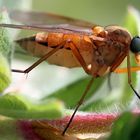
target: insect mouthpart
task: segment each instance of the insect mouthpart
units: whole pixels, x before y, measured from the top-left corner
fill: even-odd
[[[133,38],[130,45],[130,49],[133,53],[137,54],[135,53],[140,53],[140,37],[138,36],[137,36],[133,37]]]

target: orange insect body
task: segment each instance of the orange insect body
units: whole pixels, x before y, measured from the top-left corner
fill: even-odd
[[[72,45],[69,41],[73,43],[83,58],[90,72],[89,74],[95,77],[101,76],[105,74],[109,70],[114,70],[123,60],[126,56],[130,46],[131,38],[130,34],[124,29],[120,27],[116,26],[109,26],[104,28],[99,26],[95,26],[93,29],[93,34],[91,35],[72,34],[56,33],[38,33],[34,36],[35,37],[18,40],[18,43],[25,49],[34,56],[41,57],[52,50],[58,46],[63,42],[65,42],[61,49],[47,59],[49,63],[57,65],[71,68],[73,67],[77,67],[81,66],[79,62],[76,58],[71,50],[71,45]],[[34,43],[35,44],[30,44],[30,43]],[[115,62],[118,61],[118,63]]]

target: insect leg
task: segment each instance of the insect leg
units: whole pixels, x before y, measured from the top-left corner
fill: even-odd
[[[128,83],[135,94],[140,100],[140,96],[134,88],[131,81],[131,75],[130,62],[130,57],[128,52],[127,57],[127,62],[128,76]]]
[[[140,71],[140,67],[139,66],[135,67],[131,67],[130,64],[130,57],[128,53],[127,58],[127,68],[119,68],[114,71],[116,73],[128,73],[128,83],[135,94],[140,100],[140,96],[135,89],[132,84],[131,77],[131,72],[133,72]]]
[[[127,73],[128,71],[128,69],[126,68],[118,68],[112,72],[119,73]],[[140,71],[140,66],[136,66],[134,67],[130,67],[130,71],[133,72],[135,72]]]
[[[111,79],[111,74],[113,73],[109,73],[107,77],[107,79],[109,90],[112,90]]]
[[[70,47],[72,51],[72,52],[79,62],[83,68],[84,70],[87,74],[90,74],[90,69],[88,69],[88,67],[85,61],[79,51],[76,46],[72,41],[68,41],[69,44],[70,42]]]
[[[111,67],[110,72],[114,72],[114,71],[120,64],[124,59],[126,56],[125,52],[124,54],[120,55],[116,60],[116,62],[115,60]]]
[[[20,70],[12,69],[12,72],[24,73],[28,73],[37,66],[44,61],[49,57],[59,50],[65,43],[65,41],[63,42],[57,47],[52,50],[46,54],[33,64],[28,68],[24,70]]]
[[[83,102],[85,98],[85,97],[90,89],[93,83],[94,79],[93,77],[92,77],[87,86],[86,87],[86,88],[79,101],[70,119],[63,132],[62,135],[65,135],[65,133],[69,127],[76,113],[80,106]]]
[[[83,102],[85,97],[90,89],[92,85],[93,81],[94,78],[92,77],[87,86],[86,87],[86,88],[82,96],[77,104],[77,105],[70,119],[63,132],[62,135],[65,135],[65,133],[69,127],[76,113],[80,106]],[[70,45],[70,47],[74,55],[77,59],[85,71],[85,72],[89,74],[90,72],[90,70],[89,70],[85,61],[79,51],[74,43],[70,40],[68,41],[67,41]]]

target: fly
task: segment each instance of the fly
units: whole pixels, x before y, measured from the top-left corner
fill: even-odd
[[[129,32],[125,29],[119,26],[108,26],[104,27],[90,23],[88,22],[51,14],[47,13],[30,12],[14,11],[10,11],[10,17],[24,24],[20,25],[8,24],[0,24],[0,27],[4,27],[21,29],[41,31],[35,35],[25,38],[16,41],[21,47],[34,56],[40,57],[40,59],[33,64],[28,68],[24,70],[17,70],[13,69],[12,71],[22,73],[28,73],[37,66],[44,61],[47,60],[49,63],[65,67],[71,68],[78,67],[82,67],[87,74],[91,75],[91,79],[88,84],[73,113],[68,123],[62,133],[64,135],[71,123],[77,111],[82,103],[83,103],[84,99],[92,85],[95,78],[100,77],[108,73],[114,72],[117,73],[128,73],[128,83],[131,88],[137,97],[140,99],[140,96],[134,88],[131,82],[131,72],[140,70],[139,66],[135,67],[131,67],[130,60],[130,51],[134,53],[135,57],[137,63],[140,64],[140,38],[137,36],[132,38]],[[127,57],[127,68],[117,68],[122,62]]]

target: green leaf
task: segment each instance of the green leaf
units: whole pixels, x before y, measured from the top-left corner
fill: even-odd
[[[53,99],[48,101],[45,103],[37,104],[33,104],[27,100],[26,101],[23,97],[15,95],[8,94],[4,96],[1,96],[0,99],[0,114],[6,116],[21,119],[25,118],[32,119],[44,119],[42,118],[50,119],[54,119],[60,117],[62,117],[64,108],[64,105],[58,100]],[[17,94],[19,94],[18,92]]]
[[[108,109],[116,102],[118,102],[114,99],[116,98],[112,98],[111,100],[110,96],[111,97],[110,95],[109,98],[101,99],[98,99],[90,103],[84,107],[82,107],[82,110],[94,112],[100,112],[107,111],[105,112],[109,111],[106,109]]]
[[[10,61],[11,59],[12,49],[13,51],[12,46],[11,37],[8,29],[6,28],[0,28],[0,53],[1,53]],[[10,23],[9,16],[8,18],[8,14],[4,9],[2,12],[1,10],[0,17],[0,23]]]
[[[124,25],[129,31],[132,35],[136,35],[140,34],[140,28],[139,24],[140,22],[140,18],[139,11],[133,7],[131,5],[130,7],[129,5],[128,10],[124,23]]]
[[[140,139],[140,135],[139,131],[140,127],[140,117],[131,113],[126,112],[124,113],[123,113],[121,117],[116,121],[113,127],[111,135],[108,140],[138,140]]]
[[[1,115],[0,117],[0,139],[3,140],[23,140],[21,133],[19,130],[18,128],[17,130],[17,122],[14,120],[2,117]]]
[[[6,88],[8,87],[11,81],[11,74],[9,65],[7,61],[8,60],[10,61],[11,60],[12,48],[12,47],[8,30],[5,28],[0,28],[0,93],[2,93],[5,89]],[[8,15],[6,11],[1,11],[0,16],[0,22],[4,22],[5,23],[9,22],[9,20]]]
[[[44,98],[43,100],[51,98],[55,98],[54,97],[63,101],[68,108],[74,108],[77,103],[81,97],[83,93],[86,88],[87,85],[91,78],[92,77],[87,77],[89,78],[84,78],[77,81],[53,93],[49,96]],[[86,97],[84,102],[89,99],[90,99],[91,96],[93,96],[104,81],[106,79],[104,78],[97,78],[93,84]]]
[[[11,73],[8,62],[7,61],[5,57],[0,53],[0,93],[2,93],[5,89],[6,88],[8,87],[11,82]]]

